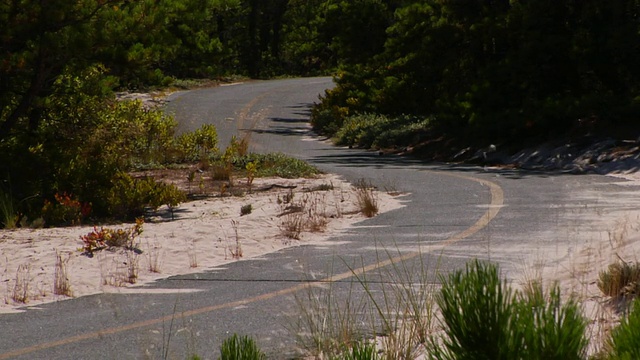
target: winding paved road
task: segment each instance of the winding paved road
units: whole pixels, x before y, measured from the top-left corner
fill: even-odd
[[[50,304],[19,314],[0,315],[0,359],[183,359],[195,352],[203,359],[216,359],[218,346],[225,337],[234,332],[254,335],[272,359],[283,359],[295,357],[295,340],[287,328],[298,311],[293,296],[309,286],[334,286],[336,295],[349,290],[352,276],[351,267],[357,272],[365,271],[375,279],[375,269],[388,264],[382,249],[391,249],[391,254],[409,264],[415,262],[438,266],[443,271],[461,268],[470,257],[489,258],[500,263],[504,270],[515,277],[527,257],[537,252],[554,261],[567,256],[562,245],[576,243],[575,231],[589,226],[594,230],[602,230],[590,215],[619,211],[619,197],[631,208],[638,209],[638,202],[614,179],[603,177],[494,171],[473,167],[425,164],[412,159],[334,147],[310,134],[308,122],[309,108],[323,90],[333,85],[328,77],[271,81],[261,81],[173,94],[168,109],[180,122],[182,131],[195,129],[203,123],[214,123],[218,128],[221,144],[226,145],[233,134],[251,134],[252,145],[255,151],[280,151],[306,160],[327,172],[337,173],[352,181],[363,178],[382,188],[389,187],[408,193],[403,199],[405,207],[361,222],[347,232],[331,239],[329,247],[301,246],[271,254],[259,260],[246,260],[198,274],[174,277],[152,284],[147,288],[199,290],[194,292],[147,294],[103,294]]]

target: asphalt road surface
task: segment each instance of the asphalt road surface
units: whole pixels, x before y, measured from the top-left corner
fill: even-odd
[[[623,191],[619,181],[607,177],[501,171],[442,164],[425,164],[409,158],[381,156],[374,152],[334,147],[312,134],[308,123],[309,107],[325,89],[333,86],[330,77],[263,81],[176,93],[171,96],[167,111],[174,113],[183,131],[194,129],[207,122],[217,125],[221,145],[226,145],[232,136],[250,134],[252,150],[261,152],[278,151],[306,160],[324,171],[340,174],[350,181],[365,179],[382,189],[391,188],[404,192],[405,207],[361,222],[345,233],[331,238],[327,246],[299,246],[274,253],[257,260],[246,260],[196,274],[173,277],[146,287],[166,290],[155,294],[102,294],[44,305],[24,313],[0,315],[0,359],[184,359],[195,353],[203,359],[217,359],[220,342],[232,333],[253,335],[271,359],[293,359],[297,353],[293,324],[302,311],[294,299],[306,297],[309,287],[331,288],[335,297],[344,296],[353,286],[353,275],[367,276],[374,284],[385,280],[378,272],[387,265],[390,257],[410,265],[426,265],[444,272],[462,267],[471,258],[490,259],[499,262],[505,273],[515,277],[525,258],[538,250],[561,248],[559,244],[573,241],[575,229],[588,228],[598,231],[586,212],[613,213],[621,208],[618,198],[630,208],[638,208],[637,200]]]

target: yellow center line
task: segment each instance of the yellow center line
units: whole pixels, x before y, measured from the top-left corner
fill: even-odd
[[[173,320],[207,313],[223,309],[236,307],[270,299],[300,291],[306,288],[329,282],[339,281],[399,262],[408,260],[424,254],[424,252],[414,252],[398,256],[384,261],[380,261],[361,268],[328,277],[315,283],[306,283],[264,294],[227,303],[209,306],[182,312],[178,314],[173,314],[158,318],[141,321],[126,325],[104,329],[58,340],[35,345],[0,354],[0,360],[6,359],[56,347],[87,340],[100,338],[106,335],[110,335],[163,323]],[[471,226],[465,230],[442,241],[429,250],[444,248],[470,236],[485,228],[497,215],[504,202],[504,195],[500,186],[490,181],[463,175],[441,172],[433,172],[438,174],[472,181],[488,187],[490,192],[491,198],[489,209]]]

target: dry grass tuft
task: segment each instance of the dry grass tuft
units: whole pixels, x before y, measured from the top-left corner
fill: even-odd
[[[325,230],[328,223],[326,212],[326,206],[327,200],[325,194],[316,192],[305,193],[299,201],[294,201],[294,197],[292,191],[282,197],[278,196],[277,201],[281,208],[279,216],[281,219],[279,226],[282,235],[290,239],[300,240],[301,236],[304,231],[317,232],[321,232]]]
[[[11,298],[14,302],[19,303],[27,303],[30,298],[30,266],[27,264],[23,264],[18,267],[16,272],[16,276],[14,286],[11,293]]]
[[[161,255],[162,247],[157,243],[152,245],[148,244],[147,248],[148,270],[153,273],[160,273],[161,269]]]
[[[136,252],[127,251],[126,254],[127,260],[126,264],[127,266],[126,277],[124,281],[130,284],[134,284],[137,282],[139,270],[139,256]]]
[[[372,217],[376,215],[379,210],[376,198],[374,192],[374,188],[371,183],[361,179],[355,184],[357,200],[358,207],[363,214],[367,217]]]
[[[69,279],[67,271],[67,265],[70,259],[70,255],[66,259],[56,250],[56,257],[54,277],[53,293],[56,295],[61,295],[69,297],[73,296]]]
[[[243,255],[242,247],[239,239],[239,229],[238,231],[239,224],[236,220],[232,220],[232,227],[234,231],[235,235],[235,244],[230,250],[231,255],[234,259],[238,259],[242,257]]]
[[[619,262],[610,264],[607,270],[599,272],[599,278],[597,283],[598,287],[605,295],[610,296],[614,299],[629,298],[637,296],[640,291],[640,263],[637,262],[633,263],[620,260]]]
[[[188,247],[189,267],[192,268],[198,268],[197,251],[195,241],[192,241],[191,245]]]

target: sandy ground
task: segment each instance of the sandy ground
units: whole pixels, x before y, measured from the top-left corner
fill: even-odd
[[[320,243],[348,228],[352,224],[366,218],[358,211],[358,190],[335,175],[323,175],[314,179],[255,179],[255,189],[268,185],[297,186],[293,189],[276,188],[265,192],[256,192],[240,197],[217,197],[185,203],[175,212],[175,219],[171,220],[167,213],[147,219],[143,226],[143,233],[134,240],[141,254],[121,248],[100,250],[91,257],[82,254],[83,243],[81,237],[95,230],[92,226],[40,229],[0,230],[0,313],[22,311],[42,304],[96,293],[138,291],[141,285],[174,275],[199,272],[231,262],[258,257],[287,247]],[[374,192],[381,213],[402,207],[400,199],[383,192]],[[68,280],[71,296],[55,294],[56,270],[62,276],[57,278]],[[106,227],[112,229],[130,229],[133,223]],[[241,207],[251,205],[251,214],[241,215]],[[321,190],[317,187],[331,185],[333,189]],[[287,236],[287,225],[295,231]],[[303,228],[299,236],[294,236],[298,228]],[[293,193],[292,201],[286,201]]]
[[[365,218],[357,210],[357,194],[355,188],[335,175],[324,175],[315,179],[257,179],[255,187],[272,184],[297,186],[294,190],[276,188],[268,192],[255,193],[240,197],[211,198],[181,204],[175,220],[168,219],[166,214],[148,219],[136,241],[141,254],[121,249],[97,251],[93,259],[82,254],[82,237],[95,229],[87,226],[67,228],[0,230],[0,313],[22,311],[44,303],[104,292],[140,291],[140,286],[168,276],[203,271],[230,262],[253,258],[291,246],[319,244]],[[548,286],[558,282],[564,295],[577,297],[589,321],[590,353],[597,351],[609,330],[619,322],[618,308],[597,287],[598,274],[616,261],[640,261],[640,200],[631,187],[627,193],[622,189],[616,198],[604,198],[596,192],[576,194],[575,204],[585,204],[559,210],[567,232],[563,234],[549,234],[549,238],[561,236],[568,240],[561,247],[556,240],[535,249],[491,248],[493,259],[520,265],[503,267],[513,285],[519,287],[539,278]],[[72,296],[53,294],[58,256],[62,261]],[[383,192],[375,192],[381,213],[403,206],[400,199]],[[640,174],[636,172],[619,172],[608,175],[627,179],[621,186],[640,186]],[[298,240],[285,235],[284,225],[297,222],[307,224]],[[241,216],[241,207],[249,204],[253,207],[250,214]],[[305,207],[303,212],[290,212],[292,205]],[[334,189],[321,191],[317,187],[332,184]],[[130,228],[133,224],[123,224],[109,228]],[[293,202],[284,201],[290,195],[293,190]],[[22,296],[27,303],[15,300]]]

